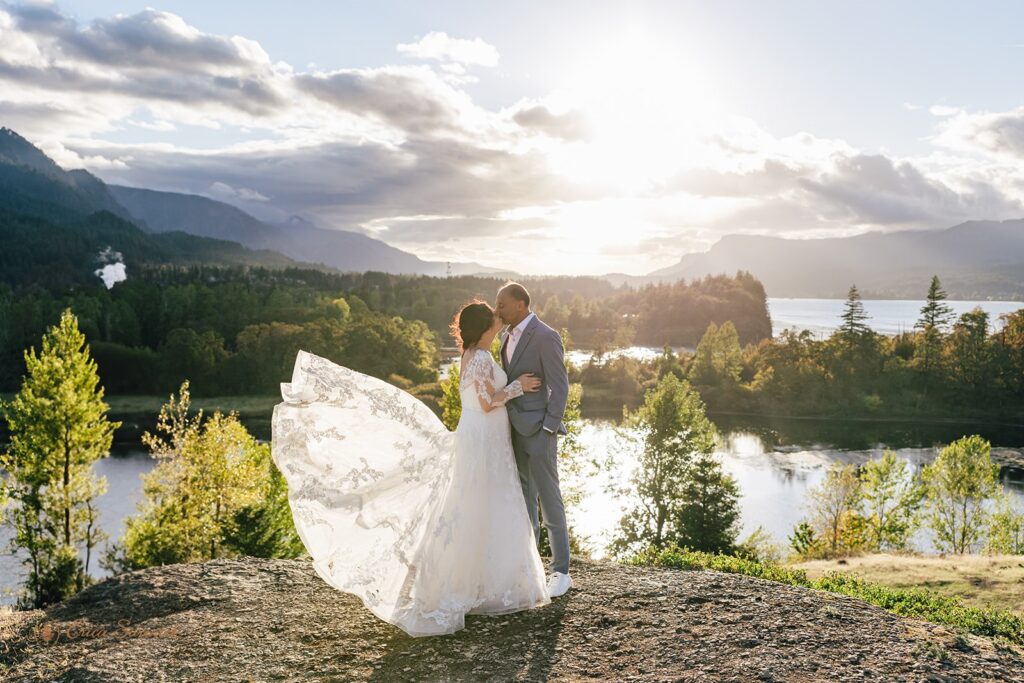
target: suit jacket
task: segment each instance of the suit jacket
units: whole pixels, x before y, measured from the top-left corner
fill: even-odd
[[[509,336],[507,330],[501,336],[501,351],[502,365],[510,383],[525,373],[532,373],[542,381],[538,391],[526,393],[507,402],[506,406],[512,427],[523,436],[532,436],[544,427],[557,434],[568,434],[562,422],[568,396],[568,378],[564,362],[564,351],[560,334],[544,323],[535,315],[525,328],[515,348],[512,359],[505,363],[505,348]]]

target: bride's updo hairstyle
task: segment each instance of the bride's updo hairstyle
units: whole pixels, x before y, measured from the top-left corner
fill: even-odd
[[[455,339],[460,351],[464,352],[468,347],[477,343],[494,322],[494,311],[490,305],[480,300],[475,300],[464,305],[455,316],[450,326],[450,332]]]

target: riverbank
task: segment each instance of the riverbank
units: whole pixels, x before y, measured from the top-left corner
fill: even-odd
[[[857,574],[871,582],[895,588],[924,588],[942,594],[961,598],[967,603],[977,607],[1007,610],[1024,618],[1024,556],[988,555],[952,555],[944,556],[898,555],[882,553],[835,560],[817,560],[794,563],[787,566],[805,571],[810,579],[815,579],[831,571]]]
[[[501,617],[469,616],[466,629],[449,636],[414,639],[373,616],[356,598],[329,587],[316,574],[308,560],[270,560],[247,558],[149,568],[103,581],[66,602],[43,611],[0,613],[0,676],[9,681],[75,680],[138,681],[392,681],[403,680],[466,681],[551,680],[722,681],[951,680],[996,681],[1021,680],[1024,656],[1021,648],[916,619],[901,617],[857,599],[737,574],[575,561],[575,588],[548,606]]]

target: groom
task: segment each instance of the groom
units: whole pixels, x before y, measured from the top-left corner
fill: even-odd
[[[564,363],[562,342],[559,333],[542,322],[530,309],[530,295],[522,285],[512,282],[503,286],[497,294],[496,309],[501,319],[508,327],[501,340],[502,365],[509,379],[529,372],[541,380],[540,389],[510,400],[506,405],[512,429],[512,443],[529,516],[534,527],[535,539],[539,539],[538,497],[552,552],[551,575],[547,584],[550,597],[562,596],[573,584],[569,574],[569,545],[567,528],[557,469],[557,434],[568,434],[562,422],[568,395],[568,378]]]

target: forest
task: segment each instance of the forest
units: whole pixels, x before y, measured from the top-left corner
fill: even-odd
[[[31,284],[0,284],[0,392],[14,392],[24,371],[23,352],[56,320],[65,306],[73,309],[99,366],[103,385],[113,394],[162,394],[175,388],[183,377],[191,379],[194,395],[273,394],[289,376],[297,349],[304,349],[408,388],[437,383],[438,348],[453,344],[446,330],[459,305],[476,297],[492,300],[503,279],[475,277],[394,276],[380,273],[338,274],[307,269],[193,264],[185,266],[145,265],[128,268],[128,278],[107,290],[98,279],[70,283],[42,275]],[[603,347],[635,343],[695,345],[709,323],[734,320],[745,341],[754,343],[771,335],[764,291],[757,280],[742,272],[735,277],[718,276],[637,290],[617,289],[596,278],[549,278],[524,281],[534,294],[535,309],[550,325],[567,330],[575,345]]]

